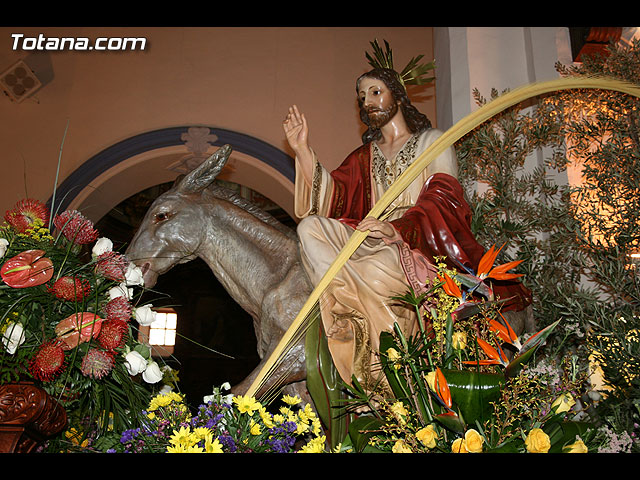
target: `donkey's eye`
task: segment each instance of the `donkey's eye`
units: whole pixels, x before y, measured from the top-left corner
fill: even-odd
[[[167,213],[163,212],[160,212],[156,214],[154,219],[156,223],[165,221],[169,219],[169,215]]]

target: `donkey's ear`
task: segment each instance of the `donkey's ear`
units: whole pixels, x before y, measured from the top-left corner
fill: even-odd
[[[195,193],[209,186],[224,167],[229,157],[232,150],[230,145],[225,145],[220,148],[205,161],[177,182],[177,187],[181,192],[188,193]]]

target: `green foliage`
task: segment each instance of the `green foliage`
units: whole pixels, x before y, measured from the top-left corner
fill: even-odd
[[[473,228],[479,240],[487,247],[494,243],[507,242],[501,254],[504,261],[516,258],[525,260],[518,269],[534,296],[534,312],[539,327],[562,319],[560,334],[552,345],[550,355],[558,357],[577,354],[585,371],[591,358],[597,361],[602,371],[607,391],[592,413],[615,435],[631,434],[639,423],[638,362],[640,347],[636,333],[639,329],[640,290],[637,255],[640,251],[640,100],[623,94],[593,90],[563,92],[538,99],[535,105],[520,105],[502,114],[462,139],[456,146],[459,157],[461,180],[474,213]],[[637,84],[640,77],[640,44],[636,41],[626,48],[611,45],[607,55],[584,59],[583,63],[568,67],[556,65],[560,75],[605,75]],[[476,91],[476,101],[482,105],[486,100]],[[579,181],[568,184],[569,175],[577,176]]]

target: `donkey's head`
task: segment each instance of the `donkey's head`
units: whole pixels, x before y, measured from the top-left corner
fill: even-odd
[[[205,236],[204,208],[201,198],[201,192],[211,184],[227,162],[232,148],[228,145],[224,145],[199,166],[181,179],[177,181],[173,188],[157,198],[150,207],[136,233],[127,251],[128,258],[140,267],[144,273],[145,287],[152,287],[156,282],[158,276],[166,272],[178,263],[184,263],[195,258],[199,247]]]

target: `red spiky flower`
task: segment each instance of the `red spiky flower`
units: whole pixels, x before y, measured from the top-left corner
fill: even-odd
[[[64,370],[66,365],[65,360],[65,354],[60,342],[55,339],[41,345],[30,362],[29,371],[35,378],[41,381],[51,381]]]
[[[7,210],[4,217],[5,221],[20,233],[24,233],[27,229],[32,228],[36,220],[41,220],[43,225],[47,225],[49,221],[49,211],[45,204],[37,200],[28,198],[22,200],[16,204],[12,210]]]
[[[95,348],[90,348],[83,358],[80,369],[83,375],[95,379],[101,379],[113,369],[115,362],[113,353]]]
[[[99,233],[94,227],[93,223],[87,219],[77,210],[68,210],[56,216],[54,220],[54,224],[58,230],[60,230],[67,240],[79,245],[91,243],[98,239]]]
[[[96,261],[95,268],[96,273],[103,276],[108,279],[120,282],[125,280],[125,275],[127,268],[128,262],[122,254],[116,252],[110,251],[99,255]]]
[[[110,300],[103,308],[103,311],[107,319],[112,320],[116,320],[120,321],[127,322],[131,319],[132,315],[132,307],[130,303],[125,296],[120,296]]]
[[[58,298],[69,301],[80,301],[87,296],[90,292],[91,287],[89,282],[76,277],[64,276],[54,282],[53,286],[48,289]]]
[[[109,351],[113,351],[123,346],[126,341],[128,333],[128,323],[118,320],[107,320],[102,323],[100,333],[97,338],[98,343],[104,348]]]

